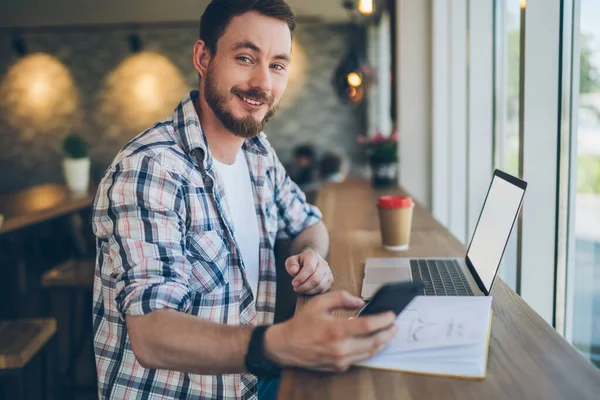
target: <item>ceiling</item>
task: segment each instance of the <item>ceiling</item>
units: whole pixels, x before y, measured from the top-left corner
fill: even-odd
[[[74,25],[116,24],[125,23],[188,22],[194,22],[199,21],[201,14],[210,0],[69,0],[0,0],[0,27],[40,27]],[[342,22],[348,20],[346,12],[342,7],[342,0],[287,0],[301,22],[306,21]]]

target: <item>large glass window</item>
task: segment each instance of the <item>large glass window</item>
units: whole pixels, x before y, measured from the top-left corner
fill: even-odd
[[[497,0],[495,5],[496,9],[497,30],[496,34],[497,42],[496,56],[497,89],[496,98],[495,167],[505,171],[515,176],[519,176],[519,120],[520,58],[521,20],[521,0]],[[504,255],[500,273],[502,277],[512,288],[516,289],[518,229],[514,229]]]
[[[504,117],[505,121],[504,132],[504,170],[510,174],[517,176],[519,175],[519,110],[520,104],[519,100],[520,76],[520,42],[521,34],[520,11],[520,0],[506,0],[505,22],[506,26],[506,82],[505,113]]]
[[[579,64],[579,103],[576,143],[577,148],[576,175],[576,185],[572,185],[572,190],[576,190],[574,207],[575,231],[575,249],[569,275],[574,281],[569,285],[571,293],[569,297],[572,302],[568,307],[571,323],[571,337],[573,345],[600,368],[600,23],[600,2],[596,0],[580,0],[580,24],[579,41]]]

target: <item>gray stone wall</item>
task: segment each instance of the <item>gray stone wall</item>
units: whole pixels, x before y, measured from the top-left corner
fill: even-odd
[[[139,132],[170,113],[185,92],[197,86],[197,75],[191,64],[191,48],[197,37],[197,28],[183,27],[167,29],[145,29],[140,31],[144,51],[136,58],[131,55],[126,31],[113,30],[23,34],[28,52],[26,57],[18,57],[11,48],[12,38],[8,33],[0,33],[0,193],[10,192],[36,184],[51,182],[63,182],[61,143],[69,132],[78,132],[91,143],[92,178],[98,180],[121,147]],[[363,106],[355,109],[340,103],[334,93],[330,82],[334,70],[346,50],[347,25],[311,24],[300,26],[296,32],[293,59],[294,69],[280,110],[266,128],[267,135],[284,163],[290,159],[293,146],[302,143],[313,143],[318,151],[335,150],[343,153],[355,163],[361,161],[361,152],[356,143],[356,136],[365,132],[365,111]],[[133,100],[136,107],[124,107]]]

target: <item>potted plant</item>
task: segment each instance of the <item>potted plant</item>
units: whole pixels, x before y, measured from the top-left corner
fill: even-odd
[[[388,136],[384,136],[381,132],[377,131],[375,134],[369,137],[361,136],[358,137],[358,142],[365,147],[367,156],[371,170],[372,185],[376,187],[390,187],[396,184],[398,173],[398,153],[397,146],[399,133],[395,131]]]
[[[82,137],[76,134],[71,134],[64,139],[63,144],[63,149],[65,157],[63,160],[63,169],[67,186],[73,192],[80,193],[89,191],[90,161],[88,154],[88,144]]]

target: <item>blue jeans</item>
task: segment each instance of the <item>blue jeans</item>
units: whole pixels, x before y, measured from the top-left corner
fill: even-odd
[[[258,380],[258,400],[276,400],[279,387],[279,381],[280,383],[279,377],[278,379],[266,380]]]

